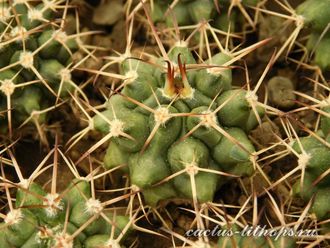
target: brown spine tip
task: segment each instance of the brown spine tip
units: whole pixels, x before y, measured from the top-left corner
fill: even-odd
[[[167,78],[165,84],[164,91],[166,95],[171,96],[175,95],[174,75],[174,70],[170,62],[169,61],[165,61],[167,64]]]

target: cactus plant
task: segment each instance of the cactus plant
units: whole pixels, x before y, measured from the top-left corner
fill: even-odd
[[[34,174],[28,179],[24,179],[18,165],[12,156],[16,171],[20,179],[20,183],[14,183],[7,180],[2,167],[2,176],[6,193],[8,199],[9,211],[4,215],[0,215],[3,219],[1,236],[1,247],[7,247],[97,247],[100,245],[112,245],[116,247],[121,247],[120,241],[127,237],[132,231],[132,224],[137,212],[130,218],[127,216],[119,214],[112,210],[107,208],[108,205],[119,201],[123,198],[113,199],[109,202],[102,202],[95,197],[94,180],[92,174],[84,178],[79,176],[73,179],[61,193],[57,193],[57,159],[60,151],[57,146],[53,152],[47,156],[54,155],[54,161],[52,179],[51,192],[47,192],[43,187],[34,181],[40,174],[43,170],[43,161],[38,167]],[[14,206],[8,187],[10,184],[17,188],[16,195],[16,200]],[[8,152],[12,155],[12,151]]]
[[[46,122],[46,113],[55,107],[57,103],[75,89],[81,93],[78,87],[73,81],[71,73],[74,68],[71,57],[79,48],[85,48],[79,37],[87,35],[83,33],[77,34],[67,34],[65,31],[65,20],[68,6],[62,4],[62,1],[42,1],[37,4],[33,4],[26,1],[19,1],[12,4],[6,1],[1,6],[1,43],[0,96],[0,110],[6,110],[7,114],[5,119],[1,117],[2,126],[7,118],[8,125],[9,137],[12,138],[12,132],[13,126],[17,126],[31,119],[38,125]],[[61,9],[65,8],[60,21],[56,19]],[[38,127],[38,132],[42,129]]]
[[[302,183],[299,181],[296,182],[293,188],[294,189],[293,193],[301,197],[303,200],[308,201],[315,195],[315,199],[314,199],[311,207],[310,212],[315,214],[318,219],[328,218],[328,213],[330,209],[325,202],[327,202],[329,198],[329,175],[325,174],[329,167],[330,157],[330,152],[329,148],[316,139],[312,137],[304,137],[299,139],[300,146],[297,140],[292,146],[295,151],[301,154],[302,153],[306,154],[305,157],[305,172]]]
[[[16,247],[47,247],[95,247],[103,242],[106,243],[111,241],[115,243],[115,239],[119,236],[121,232],[129,222],[128,216],[115,215],[111,212],[105,213],[105,217],[101,217],[100,213],[104,210],[99,200],[91,198],[90,191],[90,184],[85,181],[74,180],[67,189],[63,200],[59,194],[56,199],[51,195],[46,193],[39,185],[34,183],[28,188],[23,190],[18,189],[17,194],[17,200],[13,209],[8,213],[4,219],[3,240],[2,246],[7,242],[7,247],[15,246]],[[114,235],[111,235],[113,229],[115,230]],[[118,242],[116,247],[120,247]],[[24,207],[30,207],[26,210]]]
[[[187,47],[183,46],[175,46],[164,56],[168,57],[166,76],[156,67],[140,62],[134,66],[134,61],[126,60],[122,65],[122,72],[128,78],[119,88],[121,89],[106,102],[106,110],[99,112],[90,120],[90,124],[86,129],[95,129],[105,134],[104,138],[92,147],[79,159],[78,163],[85,157],[106,141],[111,140],[104,159],[104,165],[106,169],[117,168],[124,164],[128,166],[121,169],[129,175],[131,185],[141,190],[147,203],[155,206],[159,200],[175,197],[192,198],[197,197],[198,201],[204,202],[212,201],[215,192],[227,179],[220,175],[245,176],[252,175],[254,171],[252,154],[256,151],[246,133],[257,126],[258,122],[264,113],[262,105],[255,107],[256,103],[247,98],[254,92],[238,89],[232,89],[231,82],[231,68],[223,68],[218,72],[207,69],[201,69],[197,71],[188,71],[187,67],[197,63]],[[232,58],[225,54],[219,53],[210,58],[213,67],[220,66]]]
[[[203,0],[201,1],[178,1],[174,2],[168,1],[154,1],[151,7],[151,16],[155,22],[165,22],[169,26],[174,26],[173,24],[180,26],[196,24],[204,20],[205,21],[212,20],[212,26],[221,30],[227,29],[228,21],[227,17],[223,14],[227,12],[231,15],[232,20],[236,20],[240,23],[245,23],[239,19],[245,18],[251,27],[256,27],[253,19],[249,14],[246,7],[249,6],[256,6],[258,2],[253,0],[251,1],[221,1]],[[241,13],[242,18],[238,19],[236,13],[230,13],[235,11],[234,7],[236,7]]]
[[[102,21],[103,6],[112,6],[113,1],[97,2],[55,0],[29,1],[3,1],[0,8],[0,130],[5,135],[0,135],[0,203],[0,247],[110,247],[224,247],[328,247],[330,147],[328,60],[329,0],[278,0],[274,1],[236,0],[114,1],[119,12],[109,14],[109,24]],[[263,226],[271,230],[292,229],[295,235],[300,228],[315,231],[304,235],[274,237],[261,235],[246,236],[240,233],[242,229]],[[25,139],[27,129],[16,129],[30,122],[36,124],[42,143],[38,148]],[[234,228],[234,235],[217,238],[208,232],[214,227],[222,230]],[[36,165],[35,151],[51,151]],[[121,33],[117,33],[127,24],[125,51]],[[103,30],[98,34],[80,31],[96,27]],[[43,145],[55,139],[55,149]],[[47,113],[63,104],[54,116]],[[50,128],[44,136],[43,129],[46,124]],[[93,35],[89,41],[81,38],[86,35]],[[257,57],[253,51],[262,46]],[[102,42],[109,49],[98,48]],[[90,58],[97,63],[89,67]],[[82,83],[81,87],[75,83],[78,78]]]

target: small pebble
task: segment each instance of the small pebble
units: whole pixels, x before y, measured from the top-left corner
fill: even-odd
[[[293,94],[294,88],[294,86],[291,80],[285,77],[279,76],[275,76],[269,80],[267,88],[268,88],[269,99],[272,104],[276,107],[287,109],[293,107],[295,104],[296,97],[294,93]]]

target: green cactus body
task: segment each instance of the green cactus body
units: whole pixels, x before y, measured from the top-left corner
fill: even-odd
[[[155,1],[153,5],[153,8],[151,12],[151,16],[152,20],[156,23],[164,21],[164,14],[166,10],[166,6],[163,2]]]
[[[213,113],[224,94],[232,93],[231,86],[232,77],[230,68],[222,68],[218,70],[201,69],[197,71],[190,71],[185,69],[185,63],[196,64],[195,60],[188,48],[181,42],[179,45],[171,48],[168,54],[170,62],[162,63],[160,58],[157,63],[162,66],[166,66],[167,75],[157,67],[152,67],[148,64],[131,59],[125,60],[122,66],[122,74],[131,75],[131,80],[124,82],[124,86],[120,93],[111,97],[108,101],[106,109],[93,117],[94,129],[111,136],[109,145],[104,158],[104,166],[109,169],[121,165],[126,165],[122,170],[129,175],[131,185],[138,188],[143,195],[146,202],[152,206],[156,206],[158,201],[170,198],[192,198],[192,184],[196,185],[198,200],[202,202],[211,201],[216,190],[225,180],[215,172],[223,170],[246,176],[253,174],[253,168],[249,157],[255,149],[243,130],[238,128],[226,129],[226,124],[231,122],[233,116],[239,115],[232,112],[232,107],[225,113]],[[239,121],[245,123],[244,130],[250,130],[256,126],[257,122],[250,106],[246,102],[243,110],[239,109],[234,111],[244,111]],[[215,67],[220,66],[230,60],[230,56],[219,53],[213,56],[207,63]],[[220,129],[240,142],[239,146],[234,144],[232,139],[224,138]],[[167,181],[166,178],[181,171],[183,174]],[[238,93],[244,98],[246,92],[239,89]],[[218,95],[216,102],[212,101]],[[191,134],[186,137],[189,131]]]
[[[35,87],[31,86],[24,90],[20,96],[14,98],[15,102],[14,101],[15,111],[19,111],[21,114],[21,116],[16,116],[18,120],[22,119],[21,121],[28,117],[33,111],[37,111],[41,109],[42,103],[42,91],[37,87]],[[41,115],[39,119],[40,123],[43,123],[42,119],[44,119],[45,118]]]
[[[128,225],[130,220],[128,216],[118,215],[111,212],[107,212],[106,215],[110,221],[109,223],[107,220],[106,224],[106,228],[103,231],[104,234],[111,233],[112,231],[113,228],[114,230],[114,238],[119,238],[117,237],[124,233],[122,233],[122,232],[127,225]],[[131,225],[123,236],[124,238],[130,235],[134,230]]]
[[[181,170],[186,168],[186,166],[191,164],[195,164],[202,168],[208,167],[210,157],[208,148],[200,141],[196,139],[190,137],[179,143],[175,144],[169,149],[168,154],[168,158],[171,168],[172,172],[177,172]],[[182,153],[183,150],[186,153]]]
[[[263,248],[270,248],[270,246],[267,241],[265,237],[249,237],[249,236],[241,239],[241,247],[246,247]]]
[[[172,10],[171,9],[172,13],[171,12],[166,16],[165,21],[166,25],[170,26],[174,26],[173,23],[173,15],[175,16],[176,20],[175,20],[179,26],[188,25],[194,20],[192,16],[190,11],[186,11],[189,6],[189,4],[187,8],[187,3],[180,2],[179,3],[175,5],[175,6]]]
[[[131,183],[137,186],[142,188],[146,188],[160,181],[166,177],[170,175],[170,171],[166,163],[165,158],[154,152],[151,147],[145,151],[143,155],[138,153],[131,156],[129,160],[129,167]],[[140,172],[143,171],[143,173]]]
[[[227,138],[222,138],[220,142],[214,147],[213,152],[213,156],[216,162],[218,162],[224,170],[228,172],[235,171],[242,175],[251,174],[251,170],[252,162],[250,162],[250,155],[255,151],[253,145],[244,132],[244,131],[238,128],[231,128],[227,130],[228,134],[232,136],[238,143],[236,144],[232,141]],[[237,167],[237,169],[234,168]]]
[[[320,180],[319,179],[320,176],[329,169],[330,159],[330,152],[329,148],[313,137],[304,137],[300,139],[300,143],[303,148],[305,153],[307,154],[305,164],[306,168],[305,175],[303,182],[303,189],[301,189],[301,184],[300,179],[296,181],[293,187],[293,196],[299,195],[303,200],[307,202],[314,196],[315,196],[310,209],[309,212],[315,214],[318,220],[321,220],[329,217],[329,211],[330,211],[328,203],[330,194],[329,195],[330,178],[328,174]],[[302,153],[301,149],[297,141],[291,146],[297,153]],[[315,185],[312,184],[318,179],[318,183]]]
[[[76,203],[72,209],[71,212],[69,221],[78,228],[88,221],[88,220],[98,213],[88,212],[88,207],[86,206],[88,202],[83,201],[79,201],[81,202]],[[84,233],[89,236],[99,233],[103,231],[105,227],[105,221],[103,218],[99,217],[84,229]]]
[[[313,149],[309,151],[309,154],[311,154],[311,157],[309,162],[308,163],[307,167],[311,172],[312,173],[316,175],[319,175],[326,171],[329,167],[330,159],[330,151],[328,147],[323,147],[321,148]]]
[[[40,67],[40,73],[43,77],[45,79],[53,84],[57,82],[57,83],[61,80],[60,76],[60,72],[63,68],[64,70],[64,66],[56,60],[44,60],[40,62],[41,66]]]
[[[271,247],[280,248],[285,247],[292,248],[296,247],[295,244],[295,239],[291,237],[284,236],[276,237],[268,236],[270,237],[260,236],[245,236],[248,234],[242,235],[235,233],[241,229],[236,225],[234,225],[229,229],[233,232],[236,232],[231,236],[222,236],[218,239],[217,246],[217,247],[221,248],[242,247],[248,247],[261,248],[265,247],[269,248]]]
[[[46,194],[42,187],[35,183],[31,183],[27,189],[28,190],[31,192],[32,192],[32,194],[26,193],[25,190],[19,189],[17,191],[16,196],[16,200],[15,204],[17,208],[24,206],[41,205],[42,205],[42,199],[39,198],[34,195],[35,194],[41,196],[45,196]]]
[[[330,131],[330,118],[326,116],[321,116],[321,129],[325,136],[329,135]],[[327,113],[330,113],[330,106],[328,107],[324,107],[322,110]]]
[[[40,55],[41,57],[46,59],[55,57],[59,51],[62,44],[55,40],[55,39],[50,42],[47,41],[52,38],[55,34],[55,33],[52,29],[48,30],[45,30],[38,38],[38,45],[41,46],[45,43],[47,42],[47,45],[40,51]]]
[[[4,221],[0,226],[6,225],[0,235],[1,247],[45,248],[52,247],[63,247],[64,243],[71,247],[76,248],[89,247],[90,239],[95,239],[95,237],[105,237],[109,240],[114,227],[115,234],[114,238],[118,237],[129,223],[129,218],[125,216],[115,214],[110,211],[105,212],[106,218],[101,217],[100,212],[104,210],[99,200],[91,198],[91,187],[89,181],[78,179],[74,179],[64,191],[62,200],[57,203],[56,199],[61,195],[57,194],[52,201],[49,193],[48,195],[37,183],[31,183],[26,190],[18,189],[16,197],[16,208],[8,213]],[[130,227],[122,238],[124,239],[134,230]],[[83,229],[78,233],[76,233],[86,222],[91,220],[91,222]],[[67,222],[64,214],[68,214]],[[70,238],[71,234],[75,234],[74,238]],[[69,212],[65,211],[69,206]],[[50,210],[54,207],[58,209]],[[48,199],[48,206],[46,199]],[[64,233],[64,227],[66,228]]]
[[[204,94],[209,97],[213,99],[218,94],[225,91],[231,89],[232,73],[230,69],[222,69],[214,67],[215,68],[210,68],[205,70],[201,70],[197,72],[196,79],[196,88]],[[221,65],[229,61],[231,57],[227,55],[222,53],[218,53],[211,58],[205,63],[210,64]]]
[[[326,27],[330,21],[330,1],[328,0],[307,0],[298,6],[296,9],[297,14],[302,16],[304,22],[306,26],[310,26],[313,30],[316,30],[322,32]]]
[[[164,22],[169,26],[173,26],[173,20],[180,26],[186,25],[195,24],[203,20],[207,21],[214,17],[216,12],[215,7],[213,2],[209,0],[195,0],[193,1],[179,1],[173,8],[169,10],[168,7],[171,3],[171,1],[165,2],[167,1],[155,1],[151,16],[154,22]],[[167,15],[164,18],[164,12],[168,11]]]
[[[247,100],[247,96],[248,92],[242,89],[238,89],[236,90],[229,90],[220,95],[217,99],[217,104],[223,106],[218,113],[219,120],[224,126],[235,127],[239,127],[245,130],[249,131],[257,125],[257,117],[256,117],[252,107]],[[265,111],[260,106],[256,106],[257,111],[260,117],[262,117]],[[245,120],[249,120],[248,122]]]
[[[4,232],[0,232],[0,244],[1,244],[3,248],[10,248],[12,247],[9,243],[6,238],[6,233]],[[0,225],[1,230],[2,229],[4,224],[2,222]]]
[[[220,29],[221,30],[228,30],[230,24],[230,31],[231,29],[234,33],[235,31],[235,23],[238,19],[237,11],[236,13],[234,10],[229,17],[226,15],[217,15],[215,18],[213,23],[211,24],[215,27]],[[227,11],[226,9],[225,11]]]
[[[208,107],[204,106],[203,106],[195,108],[191,112],[191,113],[196,114],[200,114],[200,116],[189,116],[187,119],[187,126],[188,130],[192,130],[197,125],[201,124],[201,125],[192,135],[197,138],[201,140],[207,145],[211,148],[220,142],[222,135],[216,130],[207,122],[208,120],[203,117],[205,116],[202,116],[211,112]],[[217,121],[215,115],[211,116],[211,121],[212,121],[217,124]],[[205,123],[202,121],[207,121]]]
[[[314,63],[319,66],[324,71],[329,71],[330,69],[330,56],[328,52],[330,48],[330,37],[328,34],[328,36],[321,39],[315,50]]]
[[[319,140],[311,136],[307,136],[309,137],[300,137],[299,140],[301,144],[301,145],[305,151],[307,151],[313,149],[320,148],[324,146]],[[297,141],[295,141],[292,145],[292,147],[296,152],[301,153],[302,153],[301,147]]]
[[[64,200],[68,202],[71,206],[76,205],[77,203],[82,201],[91,197],[91,189],[90,184],[88,181],[79,179],[73,179],[68,186],[68,191],[64,196]]]
[[[313,63],[318,66],[324,71],[326,71],[330,70],[330,60],[328,50],[329,52],[330,46],[330,36],[327,32],[324,36],[321,32],[312,32],[309,36],[306,46],[307,49],[314,54],[313,59]]]
[[[267,241],[264,237],[255,237],[247,236],[241,237],[237,235],[235,235],[231,237],[223,237],[219,238],[217,245],[222,248],[241,247],[245,247],[264,248],[270,248],[270,247]]]
[[[50,23],[56,23],[55,8],[56,12],[63,7],[61,2],[51,2],[44,1],[38,4],[25,2],[23,3],[6,3],[2,3],[1,11],[2,9],[0,29],[3,34],[1,43],[5,44],[0,48],[0,67],[3,68],[7,67],[7,70],[0,70],[0,88],[7,89],[7,93],[0,89],[0,102],[4,102],[3,107],[0,103],[0,112],[5,111],[9,108],[6,103],[6,97],[10,97],[12,104],[12,127],[20,125],[31,116],[33,110],[38,111],[48,108],[54,104],[58,97],[64,98],[68,96],[68,92],[72,92],[75,87],[73,82],[71,82],[71,73],[66,67],[71,60],[72,54],[79,49],[75,36],[68,36],[61,28],[57,28],[56,25],[49,28]],[[5,79],[12,79],[15,86],[9,94]],[[36,120],[41,124],[47,120],[45,113]],[[19,86],[32,81],[36,83]],[[6,120],[0,124],[2,125],[6,124]],[[3,23],[8,23],[8,27]],[[70,83],[66,82],[70,79]],[[61,89],[61,93],[57,91]],[[5,118],[9,118],[7,114]],[[60,88],[61,81],[63,82]]]
[[[154,186],[144,189],[143,193],[144,199],[147,204],[151,206],[156,207],[158,203],[162,200],[167,199],[172,199],[178,197],[178,193],[175,189],[172,182],[170,181],[171,182],[167,182],[160,185]]]
[[[174,185],[177,189],[184,197],[189,198],[193,198],[193,187],[195,187],[197,199],[200,202],[209,202],[213,200],[213,197],[220,184],[220,178],[218,175],[201,171],[203,172],[198,172],[194,175],[195,186],[191,184],[191,179],[188,175],[184,174],[179,176],[174,179]],[[209,161],[209,169],[219,170],[219,166],[212,161]]]
[[[19,212],[20,217],[17,223],[8,226],[5,230],[6,238],[7,238],[7,242],[14,246],[19,246],[23,245],[26,240],[28,240],[32,233],[36,231],[37,219],[29,210],[13,210],[11,213],[14,211],[17,213],[17,211]]]
[[[294,238],[292,237],[286,237],[286,236],[284,237],[282,236],[278,238],[272,241],[271,241],[273,246],[276,248],[280,248],[284,247],[291,248],[295,248],[296,246],[296,242]]]
[[[208,21],[210,25],[223,31],[227,31],[230,23],[230,28],[231,32],[235,31],[238,27],[243,27],[246,23],[246,17],[247,13],[243,13],[236,8],[231,7],[237,7],[239,2],[240,7],[239,8],[255,6],[260,2],[257,0],[243,0],[238,2],[227,0],[221,0],[216,2],[212,0],[181,0],[174,3],[173,1],[155,1],[150,5],[151,19],[156,23],[162,23],[169,27],[180,26],[178,27],[201,24]],[[192,39],[195,43],[199,43],[201,38],[200,34],[195,34]],[[184,29],[179,32],[186,33]],[[230,15],[227,14],[230,7]],[[187,36],[191,33],[187,32]],[[249,23],[251,25],[250,20]]]
[[[197,1],[194,1],[188,4],[188,11],[190,15],[190,16],[194,23],[197,23],[203,20],[207,20],[211,19],[215,10],[213,1],[208,0],[201,0]]]
[[[85,243],[84,242],[84,247],[87,248],[91,248],[106,247],[111,246],[109,247],[120,248],[122,247],[117,243],[114,241],[109,240],[109,236],[107,235],[96,235],[87,239]]]
[[[306,172],[305,171],[305,175],[303,179],[303,184],[301,188],[301,181],[299,180],[296,181],[293,186],[292,189],[293,196],[300,196],[304,201],[308,201],[312,197],[316,190],[316,189],[312,184],[315,179],[316,179],[314,175],[310,173]]]
[[[107,169],[111,169],[121,165],[126,165],[126,166],[120,169],[127,173],[128,173],[128,166],[127,168],[129,154],[124,150],[115,142],[110,142],[110,143],[107,149],[106,153],[104,157],[104,162],[103,166]]]
[[[21,61],[24,63],[21,65],[16,65],[14,68],[16,71],[22,70],[21,74],[24,79],[29,81],[35,79],[34,74],[31,70],[31,68],[29,67],[34,66],[38,71],[39,67],[39,59],[34,56],[33,55],[32,51],[28,50],[22,51],[24,50],[18,50],[20,51],[16,51],[12,56],[10,60],[10,64],[12,64],[17,63]]]
[[[306,170],[312,174],[316,177],[320,175],[324,172],[329,168],[330,158],[330,151],[328,147],[327,147],[315,138],[313,137],[302,137],[304,138],[300,138],[300,142],[304,150],[308,157],[308,159],[306,162]],[[292,147],[296,152],[301,153],[302,153],[301,149],[297,141],[292,146]],[[324,178],[322,184],[329,182],[329,177]]]
[[[96,248],[102,246],[108,246],[112,247],[119,248],[121,247],[119,243],[115,240],[118,236],[122,234],[122,231],[126,226],[129,222],[129,218],[125,216],[118,215],[114,215],[109,213],[106,214],[111,223],[106,222],[106,225],[102,232],[100,232],[97,234],[89,236],[83,243],[85,248]],[[123,237],[129,236],[132,231],[130,227]],[[113,239],[110,239],[110,235],[113,231],[114,229]]]
[[[329,205],[330,197],[330,188],[319,188],[315,195],[314,201],[312,206],[310,210],[311,213],[315,214],[318,220],[328,219],[330,215],[330,209]]]

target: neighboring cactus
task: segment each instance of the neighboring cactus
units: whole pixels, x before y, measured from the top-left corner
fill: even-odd
[[[322,143],[313,137],[303,137],[294,143],[292,147],[298,154],[304,154],[299,161],[304,160],[304,171],[305,169],[304,177],[296,182],[293,187],[293,194],[301,197],[304,201],[308,201],[315,195],[310,212],[315,214],[318,220],[326,219],[330,217],[330,208],[327,203],[330,199],[330,177],[327,171],[329,169],[330,159],[330,148],[326,146]]]
[[[293,48],[294,44],[298,37],[301,30],[305,29],[310,32],[309,44],[307,44],[307,48],[310,52],[315,53],[314,61],[320,68],[324,70],[328,70],[329,65],[326,60],[328,56],[326,50],[329,46],[327,42],[325,42],[329,39],[323,38],[324,34],[328,31],[330,20],[330,0],[306,0],[301,3],[294,9],[286,2],[282,3],[278,2],[280,7],[288,14],[284,14],[264,9],[260,9],[260,11],[279,17],[292,21],[295,26],[295,28],[291,33],[277,53],[276,60],[282,55],[286,48],[290,51]],[[321,49],[317,49],[315,46],[319,47]]]
[[[330,50],[330,38],[329,31],[326,32],[328,33],[324,35],[316,32],[311,33],[310,35],[306,46],[309,51],[313,54],[314,54],[313,58],[313,62],[317,65],[324,71],[330,71],[330,56],[328,51]]]
[[[33,4],[27,1],[14,1],[14,3],[5,2],[1,4],[1,12],[0,16],[1,20],[0,29],[2,33],[0,40],[0,55],[1,59],[0,64],[0,110],[7,110],[8,129],[10,138],[12,137],[12,128],[23,123],[25,121],[31,119],[40,125],[46,121],[45,113],[55,106],[59,99],[65,97],[69,92],[78,87],[72,80],[71,73],[73,67],[71,57],[73,53],[83,46],[79,37],[86,34],[66,34],[64,30],[66,11],[63,12],[62,20],[58,21],[56,15],[58,10],[69,7],[62,4],[63,1],[51,1],[45,0]],[[2,120],[1,125],[6,123]]]
[[[15,208],[11,207],[10,211],[4,216],[4,223],[1,223],[2,229],[0,240],[2,247],[40,247],[44,248],[51,247],[97,247],[101,245],[113,244],[113,247],[120,247],[118,236],[123,238],[123,234],[127,235],[131,230],[129,217],[118,215],[112,211],[107,212],[105,206],[107,205],[92,197],[90,183],[82,179],[77,179],[72,181],[62,194],[52,193],[47,193],[37,184],[32,182],[27,188],[21,187],[17,189]],[[9,196],[8,201],[12,201]]]
[[[283,247],[291,248],[295,248],[296,244],[294,238],[290,237],[285,237],[281,236],[276,239],[274,237],[268,238],[267,238],[263,236],[241,236],[238,234],[236,234],[230,237],[223,237],[219,238],[217,245],[218,248],[244,247],[263,248],[285,248]]]
[[[21,170],[11,150],[7,150],[19,179],[19,183],[14,183],[7,180],[2,167],[1,168],[4,189],[6,193],[8,204],[8,212],[0,215],[4,222],[0,223],[2,230],[0,237],[0,245],[5,248],[14,247],[21,247],[25,248],[32,247],[49,248],[47,247],[61,248],[65,247],[70,248],[86,247],[95,248],[101,245],[109,245],[105,247],[121,247],[120,243],[132,233],[134,223],[139,210],[130,210],[130,217],[121,214],[116,210],[109,208],[109,206],[125,199],[126,198],[122,196],[102,202],[97,198],[94,179],[97,175],[92,172],[85,177],[82,177],[78,174],[58,147],[58,138],[55,143],[55,147],[36,168],[29,178],[23,178]],[[63,159],[69,168],[71,168],[75,178],[68,180],[68,184],[60,193],[56,190],[59,187],[57,178],[59,157]],[[36,178],[45,172],[44,164],[53,154],[54,160],[51,181],[50,192],[48,192],[41,186],[35,182]],[[13,204],[11,196],[9,192],[9,186],[16,188],[15,204]],[[73,178],[70,174],[67,178]],[[92,164],[89,168],[92,170]]]
[[[231,0],[233,1],[195,0],[190,0],[188,1],[154,1],[151,5],[151,16],[154,22],[165,22],[167,26],[175,26],[172,24],[176,24],[180,27],[187,25],[195,25],[203,21],[211,21],[212,27],[225,31],[228,29],[229,21],[233,24],[231,28],[235,31],[235,23],[243,24],[245,18],[251,27],[256,27],[252,17],[248,13],[246,6],[256,6],[258,2],[254,0],[240,1]],[[241,12],[241,16],[238,16],[236,11],[235,6]],[[229,18],[226,13],[230,14]]]
[[[304,27],[309,28],[314,31],[318,31],[321,32],[326,28],[330,21],[330,15],[329,17],[330,11],[329,7],[330,5],[330,1],[328,0],[306,0],[297,7],[296,10],[297,15],[301,16],[301,18],[303,22]]]
[[[330,16],[330,0],[307,0],[302,3],[296,8],[297,18],[297,26],[301,26],[311,31],[309,39],[306,46],[311,53],[315,53],[313,60],[315,64],[319,66],[323,70],[330,70],[329,53],[329,35],[327,35],[329,30]]]

